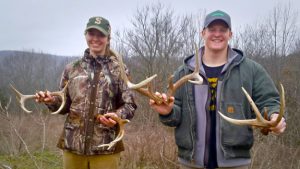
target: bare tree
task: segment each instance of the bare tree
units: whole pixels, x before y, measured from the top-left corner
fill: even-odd
[[[269,51],[271,47],[270,44],[268,37],[268,30],[267,26],[263,23],[257,23],[253,25],[246,25],[243,31],[236,33],[238,34],[233,37],[236,42],[235,46],[242,49],[247,56],[256,60],[260,58],[264,58],[270,56]]]
[[[236,38],[238,43],[234,45],[241,47],[247,56],[252,58],[262,63],[267,69],[271,74],[276,83],[280,79],[280,75],[282,62],[282,57],[284,57],[291,53],[294,47],[295,49],[295,41],[297,26],[297,13],[292,8],[290,2],[286,5],[279,5],[275,6],[268,16],[268,17],[252,25],[245,26],[243,30],[239,32]],[[271,58],[272,62],[271,62],[266,58]]]
[[[139,80],[156,73],[159,74],[158,80],[156,84],[160,84],[160,86],[156,86],[156,88],[161,89],[165,87],[167,78],[182,62],[183,57],[185,57],[194,53],[194,42],[199,43],[201,40],[199,34],[199,25],[201,18],[192,15],[188,15],[181,17],[175,15],[172,9],[164,7],[162,4],[158,3],[157,4],[149,5],[137,10],[132,21],[132,28],[124,31],[124,35],[118,39],[125,46],[126,52],[130,61],[128,62],[133,62],[133,69],[139,70],[137,76]]]
[[[288,56],[286,55],[290,53],[290,52],[296,33],[297,27],[296,22],[297,16],[297,12],[292,11],[291,5],[289,2],[287,5],[283,5],[279,4],[273,8],[273,9],[270,15],[269,19],[267,19],[268,27],[270,28],[269,35],[269,36],[272,41],[271,40],[272,48],[272,52],[271,56],[273,61],[271,65],[270,66],[271,72],[273,72],[273,77],[276,81],[280,79],[279,74],[280,76],[281,69],[280,65],[282,64],[280,59],[277,58],[282,57]]]

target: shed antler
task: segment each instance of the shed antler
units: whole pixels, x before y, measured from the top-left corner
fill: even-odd
[[[126,84],[127,84],[128,88],[136,90],[136,91],[145,96],[148,97],[153,100],[158,104],[165,103],[164,99],[154,94],[151,88],[150,82],[156,77],[156,74],[149,78],[136,85],[131,83],[128,79],[128,78],[125,72],[124,65],[123,61],[121,56],[114,52],[118,59],[119,59],[121,67],[121,71],[122,77]],[[196,61],[195,68],[193,73],[185,76],[183,77],[173,84],[173,76],[170,77],[168,81],[169,81],[168,89],[167,94],[167,102],[169,102],[169,98],[174,95],[175,91],[186,82],[188,81],[195,84],[202,84],[203,80],[201,76],[199,74],[200,70],[199,61],[199,55],[197,47],[195,43],[195,48],[196,52],[195,53]],[[143,87],[147,86],[147,88]]]
[[[98,148],[104,147],[108,147],[107,150],[110,150],[115,144],[121,140],[122,140],[123,137],[125,133],[124,127],[125,124],[131,122],[127,119],[122,119],[118,117],[114,116],[111,116],[107,114],[103,114],[105,115],[97,115],[99,116],[103,116],[108,117],[112,119],[117,122],[119,126],[119,130],[117,135],[115,139],[108,144],[104,144],[96,146]]]
[[[267,112],[265,108],[264,117],[262,117],[261,112],[260,114],[259,110],[250,96],[244,88],[242,86],[242,89],[246,96],[253,110],[256,115],[256,119],[242,120],[233,119],[228,117],[224,115],[220,112],[218,112],[222,118],[223,118],[227,121],[233,124],[240,125],[249,125],[257,127],[262,128],[262,130],[261,132],[266,135],[267,135],[270,130],[269,128],[277,126],[277,125],[281,120],[283,116],[285,109],[285,96],[284,88],[282,84],[280,84],[280,90],[281,88],[280,95],[280,111],[276,121],[269,121],[267,117]]]
[[[35,99],[36,97],[36,95],[24,95],[18,91],[15,87],[10,84],[11,89],[12,88],[16,95],[16,97],[20,104],[20,106],[24,111],[28,113],[32,113],[32,111],[30,111],[27,109],[26,109],[25,105],[25,101],[29,99]],[[65,104],[66,100],[66,91],[68,84],[68,82],[63,89],[61,91],[51,92],[51,95],[56,96],[58,96],[62,98],[62,102],[60,108],[56,111],[50,114],[58,114],[63,108]]]

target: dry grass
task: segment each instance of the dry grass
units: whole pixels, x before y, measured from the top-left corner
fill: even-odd
[[[124,140],[126,148],[126,151],[122,154],[121,168],[126,168],[130,169],[137,168],[157,169],[159,168],[170,169],[174,169],[178,168],[176,151],[177,151],[173,135],[173,131],[159,124],[146,123],[141,125],[133,124],[127,127],[127,134]]]
[[[120,168],[125,169],[178,169],[177,156],[177,150],[174,139],[173,129],[164,126],[158,122],[157,114],[150,114],[154,112],[144,112],[145,114],[138,112],[133,120],[126,127],[126,133],[124,138],[125,150],[122,154],[121,159]],[[61,159],[60,151],[56,148],[56,144],[63,127],[64,120],[64,116],[54,115],[48,115],[42,114],[41,117],[21,113],[21,115],[15,116],[10,120],[26,143],[30,151],[37,161],[37,164],[41,166],[48,164],[55,164],[58,168],[62,165],[58,163]],[[252,151],[253,160],[251,169],[280,169],[284,168],[295,169],[300,169],[300,147],[299,143],[289,144],[286,137],[290,135],[288,130],[286,134],[278,137],[271,135],[267,137],[263,136],[257,132],[255,134],[256,141]],[[17,157],[26,154],[24,146],[7,121],[0,117],[0,163],[14,165],[12,161],[1,160],[1,156]],[[42,152],[53,154],[43,156]],[[28,163],[33,160],[29,158],[23,158],[29,161]],[[44,130],[46,138],[42,138]],[[41,153],[37,156],[33,155],[37,152]],[[50,155],[52,159],[47,159]],[[46,126],[45,131],[42,127]]]
[[[252,149],[252,155],[253,159],[252,164],[252,169],[300,169],[300,146],[296,144],[294,145],[287,145],[283,144],[284,140],[283,139],[284,135],[280,136],[269,135],[268,137],[262,136],[260,133],[256,132],[256,142],[253,148]]]

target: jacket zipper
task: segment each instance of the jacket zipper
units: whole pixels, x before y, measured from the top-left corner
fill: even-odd
[[[192,143],[192,147],[193,145],[191,156],[191,162],[194,163],[195,162],[194,159],[194,152],[195,144],[193,131],[193,127],[192,122],[190,126],[192,133],[191,131]],[[189,100],[188,103],[189,112],[191,112],[191,108],[192,109]],[[192,120],[192,116],[191,113],[189,113],[190,117],[191,121]]]
[[[203,163],[204,161],[204,166],[205,168],[208,163],[208,153],[209,149],[208,144],[207,144],[209,140],[208,139],[207,134],[210,134],[206,132],[208,131],[207,130],[208,126],[207,124],[209,123],[206,123],[205,138],[205,149]],[[208,98],[206,102],[205,107],[206,118],[209,118],[207,117],[209,113],[208,114],[209,105],[209,101],[211,98],[210,90],[209,85],[208,88]],[[208,86],[209,84],[208,80],[205,76],[206,82],[207,80],[207,84]]]
[[[89,132],[91,132],[91,125],[93,126],[95,124],[90,124],[95,122],[89,122],[89,118],[90,119],[92,115],[91,114],[91,110],[94,114],[94,111],[91,109],[94,109],[95,105],[96,95],[95,98],[90,100],[89,109],[87,113],[88,118],[87,121],[85,129],[85,133],[86,135],[84,149],[84,154],[88,153],[89,148],[90,150],[92,135],[89,135]],[[96,67],[96,61],[92,62],[93,70],[91,73],[92,81],[92,86],[96,85],[95,86],[94,92],[97,93],[97,83],[96,77],[97,79],[99,75],[97,71],[98,71]],[[93,91],[93,86],[92,88],[91,91]],[[96,83],[93,82],[95,82],[96,80]],[[90,94],[92,95],[94,94]],[[93,96],[89,96],[91,97]],[[91,104],[92,103],[94,104]],[[92,133],[93,135],[93,132]]]

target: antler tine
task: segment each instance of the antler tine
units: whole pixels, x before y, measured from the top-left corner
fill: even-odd
[[[273,128],[274,127],[277,126],[277,125],[281,120],[283,116],[285,109],[285,93],[283,85],[280,83],[280,111],[278,116],[275,122],[270,124]]]
[[[173,96],[176,90],[186,82],[188,81],[195,84],[202,84],[203,82],[203,78],[199,75],[200,73],[199,56],[199,50],[196,44],[195,45],[195,56],[196,58],[195,63],[196,61],[194,72],[191,74],[187,75],[183,77],[173,84],[173,76],[170,76],[169,80],[168,90],[168,94],[169,96]],[[196,80],[191,80],[194,79]]]
[[[154,75],[148,78],[137,84],[134,84],[130,82],[125,72],[124,62],[123,61],[122,56],[121,56],[115,51],[111,49],[111,51],[118,59],[120,63],[121,71],[121,75],[123,79],[127,85],[130,89],[137,89],[142,87],[146,85],[152,81],[157,75],[157,74]]]
[[[62,102],[60,107],[57,111],[50,113],[53,114],[58,114],[63,108],[66,102],[66,92],[68,84],[68,82],[67,82],[63,89],[60,91],[50,93],[54,96],[60,96],[62,98]]]
[[[281,120],[283,116],[285,108],[285,99],[284,95],[285,95],[284,89],[282,84],[280,84],[281,91],[280,94],[280,104],[281,102],[279,115],[276,120],[277,121],[269,121],[262,117],[262,116],[257,107],[246,90],[242,87],[242,89],[246,96],[253,110],[256,115],[256,119],[242,120],[233,119],[228,117],[224,115],[219,111],[218,112],[220,116],[229,122],[233,124],[240,125],[248,125],[265,128],[268,128],[276,126]]]
[[[190,82],[196,84],[201,84],[203,83],[203,79],[200,75],[200,71],[199,56],[199,50],[196,43],[193,45],[195,46],[195,50],[196,60],[195,69],[191,76],[191,79],[196,79],[195,81],[191,80],[187,80]]]
[[[107,150],[110,150],[115,144],[121,140],[122,140],[123,137],[125,133],[124,127],[125,129],[125,124],[131,122],[127,119],[122,119],[118,117],[112,116],[106,114],[104,115],[97,115],[100,116],[107,116],[111,118],[118,123],[119,127],[119,132],[117,136],[114,140],[107,144],[103,144],[96,147],[100,148],[103,147],[108,147]]]
[[[11,83],[10,86],[12,88],[16,95],[16,97],[20,104],[20,107],[27,113],[32,113],[32,111],[30,111],[27,109],[26,109],[25,105],[25,101],[29,99],[35,98],[37,96],[33,95],[24,95],[17,90]]]
[[[12,88],[16,95],[16,97],[20,104],[20,107],[27,113],[32,113],[32,111],[29,111],[25,106],[25,101],[29,99],[35,99],[36,97],[36,95],[24,95],[17,90],[14,86],[10,84],[11,89]],[[62,91],[54,92],[50,93],[54,96],[60,96],[62,99],[62,103],[59,109],[55,112],[51,113],[52,114],[56,114],[60,112],[63,108],[65,104],[66,100],[66,98],[65,94],[68,84],[68,82],[63,89]]]
[[[266,121],[262,116],[259,110],[255,104],[255,103],[252,99],[251,97],[246,90],[242,87],[242,91],[243,91],[245,95],[248,100],[248,101],[252,108],[256,116],[256,118],[258,122],[262,122],[262,123]]]

